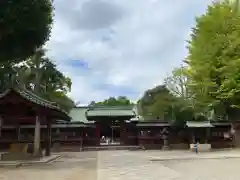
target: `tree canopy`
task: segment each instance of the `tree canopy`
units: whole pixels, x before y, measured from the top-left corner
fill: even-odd
[[[181,125],[182,124],[186,121],[188,120],[192,120],[194,117],[194,113],[193,109],[189,104],[189,100],[180,96],[179,96],[167,88],[167,84],[163,85],[160,85],[146,91],[143,96],[138,102],[137,108],[140,115],[144,117],[145,120],[155,120],[157,119],[162,120]],[[176,84],[176,86],[181,86],[178,84]],[[170,78],[172,77],[167,77]]]
[[[211,106],[219,116],[226,116],[232,107],[240,107],[240,62],[240,14],[238,1],[217,1],[207,8],[206,13],[196,19],[196,27],[192,29],[191,39],[188,44],[189,54],[186,61],[189,66],[189,72],[188,76],[190,80],[189,87],[194,94],[193,97],[195,104],[195,108],[204,113],[208,111]]]
[[[155,87],[146,91],[143,96],[138,102],[138,106],[141,117],[142,116],[146,119],[154,119],[158,118],[162,120],[169,119],[173,118],[171,113],[172,113],[173,106],[173,102],[175,101],[174,97],[166,87],[167,86],[161,85],[156,87]]]
[[[74,106],[74,102],[66,95],[71,89],[71,79],[59,71],[56,66],[50,59],[45,56],[45,49],[39,49],[34,55],[19,64],[6,64],[0,67],[0,86],[5,87],[9,85],[9,83],[16,83],[20,86],[34,92],[38,95],[50,101],[55,102],[63,108],[64,110],[68,111]]]
[[[179,68],[176,68],[173,70],[171,75],[165,78],[165,86],[169,89],[172,94],[180,98],[187,99],[189,99],[191,95],[187,85],[188,85],[188,71],[187,67],[183,67],[183,66]]]
[[[133,103],[125,96],[120,96],[116,98],[114,97],[109,97],[109,98],[99,102],[92,101],[89,105],[92,106],[100,106],[98,105],[103,106],[120,106],[133,105]]]
[[[53,9],[52,4],[52,0],[16,0],[12,1],[8,0],[1,0],[0,3],[1,10],[0,11],[0,63],[12,61],[19,62],[24,60],[33,54],[37,48],[41,47],[48,39],[51,31],[51,27],[53,20],[53,15],[52,11]]]

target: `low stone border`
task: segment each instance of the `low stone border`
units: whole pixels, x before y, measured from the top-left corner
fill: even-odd
[[[21,166],[37,165],[42,164],[48,164],[54,162],[62,156],[59,155],[54,155],[53,157],[45,160],[40,161],[42,160],[38,161],[31,161],[27,162],[27,161],[20,162]]]
[[[12,161],[0,161],[0,168],[9,167],[9,168],[11,167],[15,167],[15,168],[23,166],[29,166],[34,165],[47,164],[51,163],[55,161],[61,157],[60,155],[54,155],[54,156],[47,158],[45,156],[45,160],[44,158],[39,161],[14,161],[16,162]]]
[[[154,158],[149,160],[153,162],[164,161],[171,161],[172,159],[172,161],[176,160],[174,161],[179,160],[199,160],[214,159],[231,159],[236,158],[234,159],[240,158],[240,156],[216,156],[210,157],[198,155],[194,156],[186,157],[171,157],[165,158],[167,157],[163,158],[165,157],[161,158]]]
[[[7,168],[5,167],[10,168],[16,168],[21,166],[21,163],[16,163],[18,162],[13,163],[15,162],[9,162],[3,161],[1,162],[0,160],[0,168]]]

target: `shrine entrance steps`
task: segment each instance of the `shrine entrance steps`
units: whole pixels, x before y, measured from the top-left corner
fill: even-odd
[[[103,145],[101,146],[95,146],[83,147],[83,149],[81,150],[86,151],[96,151],[111,150],[139,150],[143,149],[139,146],[132,146],[116,145]]]

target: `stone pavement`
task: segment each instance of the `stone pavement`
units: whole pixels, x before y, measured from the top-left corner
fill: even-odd
[[[238,180],[240,175],[239,167],[240,161],[240,151],[229,151],[210,153],[201,153],[196,156],[195,154],[185,151],[104,151],[100,152],[90,152],[68,153],[61,153],[62,157],[57,162],[46,165],[41,165],[29,167],[22,167],[15,169],[0,169],[0,180],[43,180],[47,179],[56,180],[125,180],[123,179],[130,180]],[[158,161],[151,161],[151,159],[158,159],[163,158]]]

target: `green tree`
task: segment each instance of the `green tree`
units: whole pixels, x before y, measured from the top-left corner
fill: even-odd
[[[190,98],[190,94],[187,84],[188,86],[188,71],[187,67],[183,67],[183,66],[179,68],[175,68],[172,72],[172,75],[165,78],[165,85],[170,91],[172,93],[176,96],[185,100]]]
[[[67,77],[66,77],[57,69],[55,64],[48,59],[45,55],[45,49],[38,49],[35,54],[25,61],[21,67],[23,69],[20,74],[23,78],[19,77],[25,81],[25,88],[27,87],[31,89],[38,95],[50,101],[54,102],[58,105],[64,110],[68,111],[74,106],[74,102],[66,95],[67,91],[71,89],[71,80]],[[39,152],[40,136],[40,122],[38,117],[36,117],[35,135],[34,144],[34,154],[37,154]],[[26,71],[27,68],[30,71]]]
[[[44,92],[42,96],[52,102],[54,102],[58,105],[63,109],[68,112],[72,109],[75,105],[74,101],[65,94],[64,92],[60,91],[54,91],[50,92]]]
[[[8,0],[1,0],[0,3],[1,10],[0,11],[0,62],[1,63],[8,61],[13,61],[18,62],[22,61],[33,54],[37,48],[41,47],[48,39],[51,31],[51,27],[53,20],[52,16],[53,16],[52,10],[53,10],[52,4],[52,0],[16,0],[12,1]]]
[[[133,105],[133,103],[125,96],[120,96],[116,98],[114,97],[109,97],[109,98],[99,102],[92,101],[90,104],[92,106],[100,106],[98,105],[103,106],[122,106]]]
[[[165,84],[166,86],[175,97],[175,101],[173,107],[173,113],[175,116],[175,123],[179,125],[183,125],[186,121],[194,120],[194,110],[193,106],[192,95],[190,90],[188,87],[189,80],[188,76],[189,74],[189,70],[187,66],[181,66],[180,68],[176,68],[172,71],[172,75],[168,76],[165,80]]]
[[[55,102],[61,107],[67,111],[74,107],[74,103],[67,95],[68,92],[70,92],[72,83],[70,78],[65,76],[59,71],[54,63],[49,59],[45,55],[45,49],[38,49],[35,54],[19,65],[19,64],[12,66],[8,66],[4,68],[10,69],[3,71],[3,77],[7,77],[3,83],[10,78],[9,72],[14,75],[14,80],[18,82],[19,85],[29,90],[33,91],[40,96],[50,101]]]
[[[239,84],[240,80],[240,24],[240,20],[239,1],[217,1],[207,8],[206,13],[196,19],[196,27],[192,29],[191,39],[188,46],[189,54],[186,61],[188,63],[190,72],[189,77],[190,80],[189,87],[194,94],[193,97],[195,103],[195,107],[201,113],[205,114],[209,111],[209,107],[213,108],[217,116],[227,117],[227,115],[234,114],[228,112],[233,111],[233,107],[239,107],[240,103],[240,88]]]
[[[43,49],[39,49],[36,53],[23,63],[30,69],[31,73],[29,77],[34,85],[38,87],[38,91],[43,92],[60,91],[66,93],[67,93],[71,90],[71,86],[72,84],[71,79],[67,77],[57,69],[56,65],[48,58],[45,55],[45,50]]]
[[[149,120],[158,118],[162,120],[174,120],[174,118],[175,118],[173,113],[174,104],[176,99],[170,92],[166,87],[165,85],[161,85],[151,89],[147,90],[144,94],[142,98],[138,101],[138,111],[142,117],[143,116],[145,120],[151,119]]]
[[[8,86],[9,86],[12,81],[12,77],[13,75],[15,79],[15,74],[12,64],[1,64],[0,67],[0,85],[1,89],[3,89]]]
[[[34,87],[38,87],[39,95],[51,101],[55,102],[61,106],[59,107],[61,107],[67,111],[68,111],[74,107],[74,103],[67,95],[67,93],[71,91],[71,87],[72,83],[70,78],[65,76],[64,75],[63,73],[59,71],[54,63],[49,59],[45,56],[45,50],[43,49],[39,49],[32,57],[25,62],[28,67],[30,68],[31,74],[29,75],[31,84],[34,84]]]

